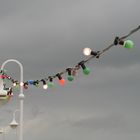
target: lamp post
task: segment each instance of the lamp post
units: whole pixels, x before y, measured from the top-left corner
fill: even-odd
[[[3,128],[0,128],[0,134],[4,133],[3,132]]]
[[[20,92],[19,96],[20,104],[20,118],[19,133],[19,140],[23,140],[23,109],[24,105],[23,107],[24,103],[24,99],[23,88],[24,87],[20,86]],[[5,65],[10,62],[14,62],[18,64],[20,68],[20,83],[23,83],[23,66],[18,60],[14,59],[10,59],[6,60],[3,64],[2,63],[1,70],[3,70]]]
[[[3,139],[4,140],[5,140],[5,135],[9,130],[9,128],[11,127],[8,126],[0,128],[0,135],[2,135]]]
[[[4,128],[0,128],[0,134],[2,135],[3,133],[3,140],[5,140],[5,132]]]
[[[21,111],[17,109],[13,112],[13,118],[11,124],[10,122],[10,127],[14,129],[18,127],[18,123],[17,123],[15,118],[16,112]]]

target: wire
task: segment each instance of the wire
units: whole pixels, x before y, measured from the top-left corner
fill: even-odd
[[[116,37],[113,43],[108,46],[102,50],[101,51],[97,51],[97,55],[92,55],[85,59],[81,61],[81,62],[86,63],[90,61],[90,60],[94,58],[98,58],[103,54],[114,46],[118,45],[118,41],[121,41],[127,38],[136,32],[140,29],[140,24],[138,27],[132,30],[127,34],[126,35],[119,38],[120,37]],[[1,71],[2,75],[6,76],[5,77],[13,82],[13,81],[17,81],[18,80],[15,80],[8,75],[3,71]],[[78,63],[73,67],[71,68],[73,71],[77,71],[77,70],[81,69],[80,64],[79,66],[80,63],[80,62]],[[46,78],[43,79],[46,81],[47,81],[51,78],[50,77],[53,79],[56,78],[58,73],[56,74],[52,76],[50,76]],[[66,73],[67,73],[67,69],[66,69],[61,72],[59,72],[60,75],[62,75]],[[36,81],[41,82],[42,80],[42,79],[40,80],[33,80]],[[29,83],[27,82],[29,81],[25,82],[23,83]],[[16,82],[18,83],[20,82]]]

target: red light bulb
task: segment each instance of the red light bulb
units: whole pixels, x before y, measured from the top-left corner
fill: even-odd
[[[59,73],[55,75],[57,76],[59,80],[59,84],[63,86],[64,84],[65,86],[65,79],[63,79],[61,75]]]
[[[9,95],[8,95],[10,98],[14,96],[14,94],[12,93]]]
[[[28,89],[28,86],[26,85],[24,85],[24,89]]]
[[[63,85],[61,86],[65,85],[65,79],[60,79],[62,80],[59,80],[60,85]]]

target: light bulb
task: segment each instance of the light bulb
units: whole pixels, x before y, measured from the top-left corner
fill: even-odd
[[[24,89],[28,89],[28,81],[24,82],[24,86],[23,84]]]
[[[86,75],[89,75],[90,73],[90,69],[86,67],[87,68],[83,69],[83,73]]]
[[[65,85],[65,79],[63,79],[61,75],[59,73],[55,75],[58,77],[60,85],[63,85],[61,86]]]
[[[54,87],[53,79],[50,75],[49,78],[48,87],[52,88],[53,87]]]
[[[62,80],[59,80],[60,85],[63,85],[61,86],[65,85],[65,79],[60,79]]]
[[[47,85],[45,80],[44,79],[40,80],[43,82],[43,88],[46,89],[48,88],[48,85]]]
[[[83,54],[87,56],[91,55],[92,50],[89,48],[84,48],[83,50]]]
[[[0,75],[0,78],[5,79],[7,77],[4,75]]]
[[[8,94],[9,97],[13,97],[14,95],[12,92],[9,96]]]
[[[82,67],[83,71],[83,72],[85,75],[89,75],[90,73],[90,69],[85,66],[84,61],[82,61],[78,64]]]
[[[46,84],[42,86],[44,87],[42,88],[47,89],[48,87],[48,85]]]
[[[24,89],[28,89],[28,85],[26,84],[24,84]]]
[[[10,76],[6,76],[8,77],[6,78],[10,80],[12,78]]]
[[[129,40],[125,40],[127,41],[124,41],[124,46],[123,44],[124,48],[129,49],[133,49],[134,48],[134,44],[133,41]]]
[[[67,68],[66,71],[68,72],[68,76],[67,77],[68,81],[73,81],[74,79],[74,78],[72,74],[72,68]]]
[[[69,80],[67,81],[71,81],[70,82],[74,80],[74,77],[72,75],[68,75],[67,79]]]
[[[34,83],[34,80],[30,80],[27,82],[31,85],[35,84]]]
[[[50,87],[50,88],[54,87],[54,83],[52,82],[48,82],[48,87]]]
[[[37,87],[39,87],[39,81],[37,80],[33,82],[33,85]],[[44,84],[45,84],[45,83],[44,82]]]
[[[14,82],[13,85],[14,87],[18,84]]]
[[[22,82],[21,81],[20,86],[24,86],[24,83]]]
[[[72,76],[77,76],[77,71],[76,70],[72,70]]]

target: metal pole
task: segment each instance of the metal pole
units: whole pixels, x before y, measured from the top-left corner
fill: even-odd
[[[24,87],[20,86],[20,92],[19,96],[20,102],[20,119],[19,134],[19,140],[23,140],[23,115],[24,103],[24,99],[23,88]],[[1,70],[3,70],[5,65],[9,62],[13,62],[17,63],[20,67],[20,83],[24,82],[23,81],[23,66],[18,60],[14,59],[10,59],[6,60],[3,64],[2,63]]]
[[[13,113],[13,117],[15,120],[16,114],[16,112],[20,111],[19,112],[21,111],[18,109],[16,109]]]
[[[3,140],[4,140],[4,128],[0,128],[0,135],[2,136]]]
[[[4,129],[3,136],[3,140],[5,140],[5,131]]]

